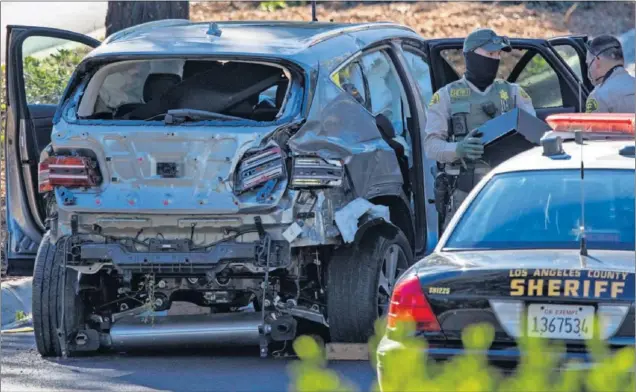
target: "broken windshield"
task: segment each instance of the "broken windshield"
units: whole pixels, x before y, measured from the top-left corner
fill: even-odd
[[[77,110],[78,119],[125,120],[163,120],[166,113],[177,110],[216,113],[215,119],[241,119],[267,122],[276,120],[282,111],[288,91],[290,76],[289,72],[281,66],[235,61],[197,60],[170,59],[172,60],[146,60],[124,61],[105,65],[94,73],[86,88]],[[189,121],[200,121],[210,119],[211,115],[189,117]]]

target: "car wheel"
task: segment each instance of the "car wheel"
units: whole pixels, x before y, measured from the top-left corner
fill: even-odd
[[[50,234],[46,233],[41,242],[36,256],[33,279],[32,300],[33,324],[36,345],[39,353],[45,357],[62,355],[62,350],[58,336],[58,331],[63,311],[67,334],[71,333],[80,326],[83,318],[83,306],[80,296],[76,294],[77,272],[71,269],[67,269],[65,278],[63,262],[64,250],[58,247],[50,241]],[[64,303],[62,300],[64,290]]]
[[[409,243],[404,233],[398,229],[396,235],[388,236],[382,232],[375,232],[366,236],[364,240],[355,246],[338,250],[331,259],[327,268],[327,310],[330,333],[332,341],[341,342],[366,343],[374,332],[374,324],[377,319],[386,315],[393,287],[399,276],[413,264],[413,254]]]

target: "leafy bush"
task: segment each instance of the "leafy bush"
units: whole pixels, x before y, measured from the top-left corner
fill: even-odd
[[[87,47],[82,47],[75,50],[63,49],[58,49],[57,53],[52,54],[42,59],[29,56],[25,58],[23,63],[25,87],[27,98],[27,102],[31,104],[57,104],[64,91],[65,88],[76,67],[84,57],[91,49]]]
[[[24,77],[27,100],[28,104],[57,104],[66,87],[69,80],[76,67],[83,58],[92,48],[82,46],[72,50],[66,49],[58,49],[55,53],[43,58],[38,58],[31,56],[24,58],[23,65]],[[3,63],[1,69],[2,74],[0,78],[0,141],[4,140],[4,130],[6,115],[6,69]]]
[[[559,365],[558,353],[564,352],[564,345],[539,339],[520,339],[519,346],[522,353],[520,364],[514,372],[505,373],[489,364],[483,351],[489,348],[494,338],[494,328],[488,324],[477,324],[463,330],[462,339],[466,352],[443,363],[429,361],[424,351],[427,343],[421,339],[410,338],[408,332],[413,326],[404,326],[399,339],[403,345],[400,351],[391,353],[383,359],[382,391],[577,391],[633,391],[636,386],[634,373],[630,372],[635,364],[633,347],[623,348],[613,353],[599,340],[588,340],[588,349],[598,366],[588,369],[580,365],[577,371],[575,361],[568,362],[573,370],[560,372],[554,371]],[[302,361],[290,365],[295,382],[291,389],[298,392],[313,391],[356,391],[355,387],[332,370],[327,369],[323,349],[311,337],[301,336],[294,343],[294,349]],[[369,342],[372,367],[376,367],[375,354],[379,340],[384,333],[381,322],[376,325],[376,334]],[[377,382],[373,390],[380,390]],[[558,355],[545,355],[549,352]]]
[[[16,321],[22,321],[27,319],[28,318],[24,311],[20,310],[18,311],[16,311],[15,318]]]
[[[288,6],[287,5],[285,1],[264,1],[260,3],[259,7],[263,10],[270,12],[274,11],[278,9],[284,9]]]

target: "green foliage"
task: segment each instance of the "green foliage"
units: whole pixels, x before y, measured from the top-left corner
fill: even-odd
[[[270,12],[275,11],[278,9],[284,9],[287,7],[287,3],[284,1],[264,1],[260,2],[259,7],[263,10]]]
[[[259,4],[259,8],[264,11],[271,12],[275,11],[279,9],[284,9],[288,7],[303,6],[309,3],[306,1],[260,1]]]
[[[24,77],[27,100],[28,104],[57,104],[63,93],[66,86],[76,67],[87,53],[89,52],[90,48],[76,49],[78,50],[58,49],[57,52],[41,59],[32,56],[28,56],[23,60]]]
[[[539,55],[535,55],[531,60],[527,66],[525,67],[524,71],[533,76],[552,71],[552,68],[548,64],[546,60],[543,56]]]
[[[391,331],[391,339],[397,349],[384,352],[381,360],[381,381],[372,387],[374,391],[379,391],[381,382],[382,392],[431,391],[481,391],[485,392],[504,391],[548,391],[571,392],[583,390],[592,392],[611,391],[633,391],[636,386],[633,370],[635,364],[634,349],[630,347],[611,352],[599,338],[588,341],[588,349],[598,365],[594,367],[577,366],[577,361],[569,361],[566,365],[570,371],[554,371],[564,364],[559,358],[566,350],[562,343],[533,338],[521,338],[518,343],[522,356],[516,371],[505,372],[489,364],[484,351],[490,347],[494,337],[494,328],[489,324],[478,324],[467,327],[462,333],[462,342],[466,349],[463,354],[441,363],[429,360],[425,352],[427,345],[423,339],[412,337],[413,325],[403,324],[399,331]],[[293,384],[290,390],[302,392],[309,391],[356,391],[350,382],[340,377],[333,371],[328,369],[323,350],[311,337],[301,336],[294,343],[293,347],[301,360],[291,365]],[[371,365],[376,370],[378,360],[375,355],[379,343],[385,331],[382,321],[376,323],[375,335],[369,342]]]
[[[27,316],[24,311],[20,310],[18,311],[16,311],[15,316],[16,321],[22,321],[27,319]]]

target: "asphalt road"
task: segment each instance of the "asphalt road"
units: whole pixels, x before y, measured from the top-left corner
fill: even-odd
[[[181,353],[169,356],[137,355],[104,355],[82,358],[58,359],[42,359],[37,352],[32,333],[1,334],[1,353],[0,388],[3,392],[24,391],[89,391],[93,390],[122,392],[126,391],[245,391],[280,392],[289,391],[290,375],[287,367],[295,360],[279,359],[259,359],[257,347],[231,353],[219,350],[205,353]],[[342,362],[331,363],[329,367],[345,377],[358,387],[360,392],[370,391],[375,378],[373,370],[367,362]]]

